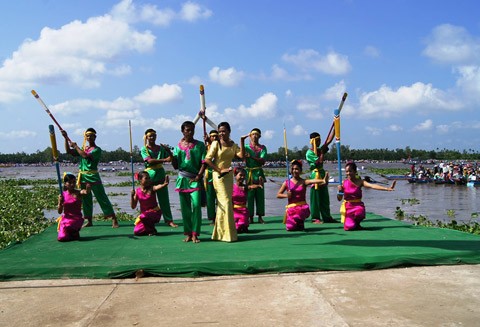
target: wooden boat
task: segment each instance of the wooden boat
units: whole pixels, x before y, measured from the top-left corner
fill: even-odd
[[[406,175],[386,175],[380,174],[380,176],[388,180],[407,180],[411,177],[410,176]]]
[[[480,181],[476,180],[474,181],[468,181],[466,185],[468,186],[466,187],[480,187]]]

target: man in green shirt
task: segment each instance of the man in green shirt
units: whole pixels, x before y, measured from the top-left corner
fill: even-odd
[[[88,227],[93,225],[92,221],[93,213],[93,199],[92,192],[101,208],[106,219],[112,217],[112,228],[118,228],[118,222],[112,205],[107,195],[98,171],[98,164],[100,160],[102,151],[95,143],[96,137],[96,131],[92,128],[88,128],[84,134],[84,143],[81,148],[74,142],[69,144],[68,139],[67,131],[61,131],[65,139],[65,146],[66,152],[74,156],[80,156],[79,171],[77,179],[77,186],[84,190],[89,183],[91,186],[91,191],[82,198],[83,217],[87,220],[87,224],[83,227]]]

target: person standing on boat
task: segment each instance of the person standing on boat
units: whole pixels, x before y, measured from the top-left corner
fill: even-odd
[[[92,219],[93,217],[93,199],[92,192],[101,208],[106,219],[112,218],[112,228],[118,228],[118,222],[112,205],[107,195],[98,171],[98,164],[101,157],[102,149],[95,144],[97,132],[92,128],[88,128],[84,134],[84,143],[81,148],[75,142],[69,143],[68,135],[66,131],[60,131],[65,139],[65,149],[70,155],[80,157],[79,172],[77,179],[77,188],[86,189],[87,184],[90,184],[92,193],[88,192],[84,197],[82,203],[84,219],[88,222],[84,227],[89,227],[93,225]]]
[[[157,145],[156,143],[157,134],[155,130],[151,129],[146,129],[144,137],[144,145],[141,149],[141,155],[144,161],[145,167],[145,171],[147,171],[153,184],[153,185],[162,184],[165,182],[166,173],[163,164],[172,161],[172,154],[168,145],[163,144]],[[173,218],[170,205],[168,188],[164,187],[156,192],[159,205],[162,211],[165,223],[171,227],[179,227],[173,222]]]
[[[262,184],[266,181],[263,169],[262,168],[265,163],[265,159],[267,154],[267,148],[258,142],[261,137],[261,130],[257,128],[253,128],[250,133],[250,143],[245,145],[245,158],[247,177],[247,185],[261,185],[261,187],[248,188],[248,198],[247,203],[250,223],[254,223],[255,206],[256,208],[259,223],[264,223],[263,216],[265,216],[265,191]]]
[[[213,169],[213,182],[217,198],[217,209],[215,223],[212,235],[212,240],[216,240],[228,242],[232,242],[237,241],[238,237],[234,221],[232,196],[233,188],[232,160],[236,157],[243,160],[245,153],[245,147],[244,142],[248,135],[242,136],[240,140],[240,147],[230,139],[231,128],[228,122],[223,122],[218,125],[219,141],[213,141],[205,158],[205,163]]]
[[[182,215],[185,239],[186,242],[200,243],[199,239],[202,221],[201,184],[203,181],[203,175],[205,167],[203,163],[205,156],[206,148],[204,143],[194,139],[195,125],[192,121],[185,121],[181,126],[181,130],[183,137],[174,149],[172,159],[172,164],[175,169],[179,170],[179,175],[176,181],[176,190],[179,194],[180,200],[180,206]]]
[[[393,191],[396,183],[395,180],[390,187],[386,187],[375,184],[371,184],[357,176],[357,165],[353,162],[348,162],[345,167],[345,171],[347,179],[343,181],[342,185],[338,186],[337,201],[343,201],[340,211],[344,225],[344,230],[347,231],[359,230],[363,227],[359,224],[366,218],[365,206],[362,200],[362,187],[385,191]]]
[[[311,146],[306,153],[306,160],[310,167],[311,172],[310,175],[310,179],[321,179],[325,177],[326,173],[323,166],[324,160],[324,155],[328,152],[329,148],[328,147],[333,140],[335,134],[331,132],[326,141],[325,144],[321,145],[321,138],[319,133],[314,132],[310,134],[310,142]],[[312,220],[313,224],[329,223],[336,223],[336,222],[331,215],[330,210],[330,204],[328,188],[328,182],[323,185],[312,185],[310,192],[310,205]]]

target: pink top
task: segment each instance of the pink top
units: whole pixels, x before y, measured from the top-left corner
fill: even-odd
[[[232,200],[234,205],[246,205],[247,201],[247,193],[246,188],[238,186],[239,185],[235,184],[233,186]]]
[[[149,210],[151,210],[158,206],[158,202],[157,201],[155,192],[153,191],[149,193],[145,193],[143,192],[141,187],[140,187],[136,189],[136,194],[140,204],[140,210],[141,212],[145,212]]]
[[[63,217],[70,219],[75,219],[82,218],[82,202],[81,195],[78,195],[78,197],[76,197],[71,194],[67,191],[63,192],[64,201],[63,206],[64,208]]]
[[[347,179],[348,180],[344,180],[343,184],[344,192],[344,200],[346,201],[357,200],[361,200],[362,198],[362,188],[358,186],[349,180]]]
[[[296,184],[290,179],[287,181],[288,185],[288,190],[292,193],[292,197],[288,199],[288,204],[295,203],[306,201],[306,187],[302,184]]]

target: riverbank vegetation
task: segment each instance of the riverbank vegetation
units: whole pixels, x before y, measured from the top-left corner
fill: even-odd
[[[480,235],[480,223],[477,218],[480,218],[480,212],[475,212],[471,213],[469,222],[459,224],[455,218],[456,216],[455,210],[451,209],[446,211],[447,221],[440,221],[438,220],[434,222],[430,220],[427,216],[423,215],[406,214],[404,210],[400,207],[396,207],[395,214],[395,218],[398,220],[407,222],[417,226],[431,227],[444,228],[452,229],[477,235]],[[414,198],[410,199],[401,199],[402,205],[415,205],[420,203],[419,199]]]
[[[352,149],[347,145],[341,145],[342,160],[352,160],[357,161],[361,160],[380,161],[406,161],[410,160],[421,161],[457,161],[462,160],[473,161],[480,160],[480,152],[472,149],[460,151],[460,150],[439,149],[433,150],[422,150],[412,149],[408,146],[404,149]],[[42,151],[37,150],[37,152],[29,154],[21,152],[10,154],[4,154],[0,153],[0,164],[27,164],[48,163],[52,161],[52,149],[48,147]],[[102,150],[102,162],[130,162],[130,152],[119,148],[113,151]],[[275,153],[270,148],[266,160],[269,161],[285,161],[285,155],[284,147],[280,147]],[[309,146],[305,146],[300,149],[296,147],[288,150],[288,158],[304,158]],[[77,162],[78,158],[73,157],[67,154],[59,152],[59,162]],[[324,158],[329,161],[335,161],[337,157],[336,148],[334,144]],[[134,145],[132,158],[134,162],[143,162],[139,148]]]

